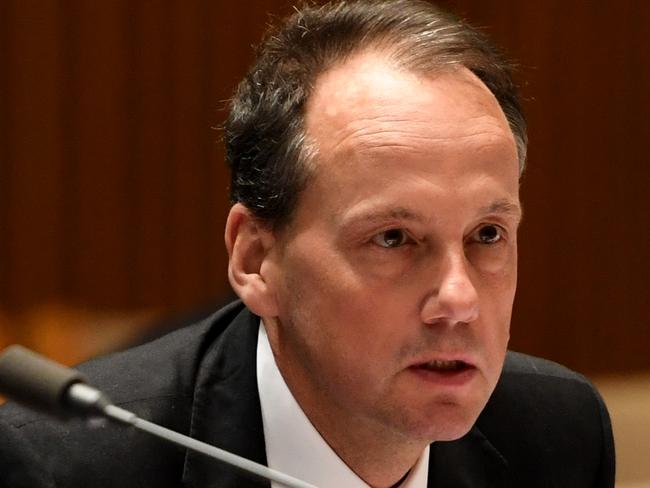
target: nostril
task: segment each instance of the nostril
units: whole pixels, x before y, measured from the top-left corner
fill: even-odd
[[[465,300],[455,296],[443,295],[429,295],[423,302],[421,309],[421,318],[423,323],[432,324],[440,323],[443,324],[452,324],[471,323],[477,320],[479,316],[479,308],[478,297],[471,297]]]

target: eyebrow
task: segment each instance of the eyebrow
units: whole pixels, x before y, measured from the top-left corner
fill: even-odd
[[[393,219],[423,221],[425,220],[423,216],[405,207],[397,207],[382,211],[378,211],[360,216],[362,220],[373,221],[380,221],[389,219]]]
[[[495,201],[489,205],[479,209],[479,214],[505,214],[513,216],[518,218],[521,220],[523,216],[523,210],[520,204],[504,198]]]
[[[343,229],[357,226],[360,222],[381,222],[391,220],[406,220],[420,222],[425,221],[425,217],[422,215],[404,207],[397,207],[389,209],[367,213],[361,212],[359,214],[350,216],[346,218],[342,225]]]
[[[342,225],[343,229],[356,226],[361,222],[381,222],[389,220],[403,220],[419,222],[423,222],[427,220],[424,216],[405,207],[396,207],[390,209],[377,211],[369,213],[360,212],[359,214],[351,216],[344,221]],[[478,210],[478,215],[501,214],[508,215],[521,220],[523,212],[521,205],[508,199],[504,198],[497,200],[486,206],[482,207]]]

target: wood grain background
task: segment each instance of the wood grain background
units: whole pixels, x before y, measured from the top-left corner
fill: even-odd
[[[221,301],[228,292],[222,232],[227,210],[227,177],[218,128],[224,118],[223,105],[252,58],[251,44],[257,43],[271,12],[279,16],[292,10],[289,2],[277,0],[218,1],[40,0],[3,0],[0,5],[0,344],[20,340],[70,362],[122,343],[147,328],[153,317],[175,316]],[[646,31],[650,21],[650,3],[638,1],[546,0],[534,3],[511,0],[445,0],[442,4],[486,30],[516,60],[530,126],[529,166],[522,185],[526,217],[521,232],[520,282],[512,329],[512,347],[545,356],[587,373],[611,373],[650,369],[649,264],[649,179],[650,47]]]

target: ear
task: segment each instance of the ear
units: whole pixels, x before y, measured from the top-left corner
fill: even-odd
[[[277,309],[272,287],[262,272],[264,262],[269,258],[269,254],[275,242],[272,230],[266,225],[253,216],[249,209],[237,202],[229,212],[225,230],[225,243],[229,255],[228,276],[231,286],[235,292],[252,312],[259,316],[272,317],[277,315]]]

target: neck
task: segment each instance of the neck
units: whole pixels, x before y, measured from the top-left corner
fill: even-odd
[[[426,446],[419,443],[408,442],[365,422],[361,419],[351,418],[343,412],[330,414],[312,406],[308,400],[304,401],[296,397],[304,412],[324,439],[343,461],[362,479],[369,485],[375,488],[388,488],[399,484],[415,464]]]

